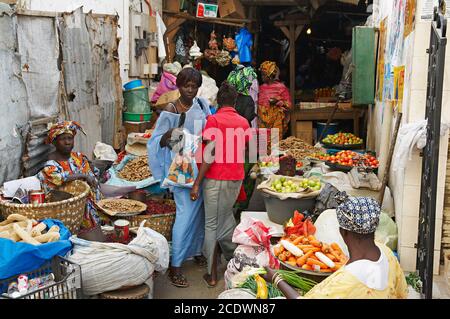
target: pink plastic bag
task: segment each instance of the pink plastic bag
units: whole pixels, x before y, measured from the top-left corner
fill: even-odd
[[[252,218],[244,218],[241,222],[236,228],[233,234],[233,242],[237,244],[249,246],[260,246],[264,247],[269,257],[269,265],[273,268],[278,268],[279,264],[278,260],[272,255],[270,248],[270,243],[271,235],[269,235],[269,228],[265,226],[262,222]]]
[[[152,103],[156,103],[161,95],[162,95],[167,92],[176,90],[178,89],[176,85],[176,76],[172,74],[167,72],[163,72],[161,79],[152,97],[151,101]]]

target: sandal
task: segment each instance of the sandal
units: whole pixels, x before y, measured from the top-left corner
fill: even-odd
[[[206,284],[208,288],[215,288],[217,285],[217,281],[212,282],[211,277],[209,274],[204,274],[203,277],[203,279]]]
[[[169,274],[169,278],[172,284],[173,285],[177,287],[184,288],[189,287],[189,283],[188,283],[186,278],[182,273],[179,273],[175,274]]]
[[[194,261],[198,266],[203,267],[207,266],[207,258],[203,256],[194,256]]]

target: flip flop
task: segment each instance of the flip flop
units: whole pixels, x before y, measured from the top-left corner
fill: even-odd
[[[214,285],[210,284],[209,280],[208,280],[210,276],[208,274],[204,274],[203,276],[203,280],[206,284],[208,288],[215,288],[217,285],[217,280],[216,283]]]
[[[180,274],[169,274],[169,278],[171,282],[171,284],[177,287],[184,288],[185,288],[189,287],[189,283],[188,283],[186,278],[183,274],[179,273]]]

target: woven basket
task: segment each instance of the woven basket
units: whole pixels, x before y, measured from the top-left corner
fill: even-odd
[[[172,234],[172,230],[175,219],[175,212],[171,213],[164,214],[146,215],[139,215],[127,218],[130,222],[130,227],[138,227],[142,221],[146,220],[144,227],[148,227],[161,234],[169,241],[171,241]]]
[[[150,207],[147,208],[147,214],[132,216],[134,217],[130,217],[130,227],[138,227],[143,220],[147,220],[144,226],[154,230],[160,233],[169,241],[171,241],[173,225],[175,220],[176,212],[176,205],[174,200],[169,199],[165,199],[150,197],[149,200],[167,204],[173,207],[173,212],[161,214],[161,212],[155,211],[150,211]]]
[[[68,183],[58,188],[59,190],[67,192],[75,196],[75,197],[66,200],[50,203],[39,204],[35,205],[31,204],[19,204],[11,203],[0,199],[0,213],[5,218],[12,214],[20,214],[33,219],[39,220],[51,218],[59,220],[74,234],[78,233],[81,225],[86,208],[86,199],[90,191],[89,185],[85,182],[76,180]]]

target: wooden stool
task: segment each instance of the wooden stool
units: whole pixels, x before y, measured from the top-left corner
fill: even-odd
[[[146,299],[150,291],[149,287],[145,284],[142,284],[142,285],[130,287],[125,289],[120,289],[112,291],[106,292],[100,294],[100,299]]]

